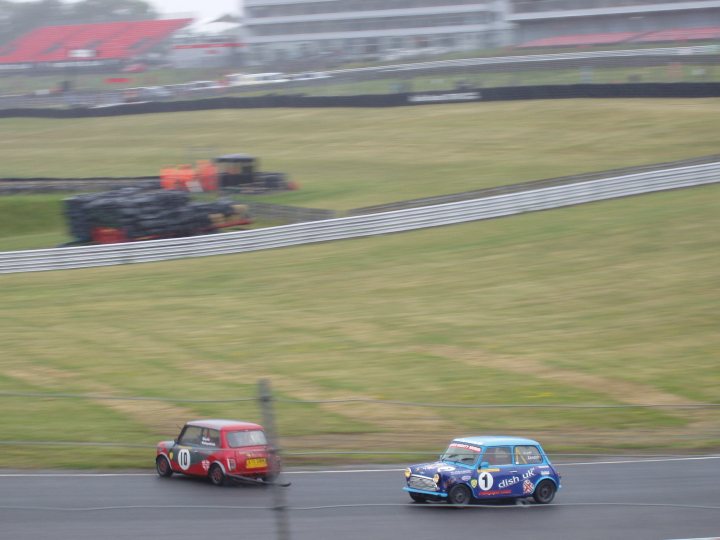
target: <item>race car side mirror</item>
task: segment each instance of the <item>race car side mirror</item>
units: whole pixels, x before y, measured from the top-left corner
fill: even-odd
[[[481,463],[478,470],[484,469],[485,468],[489,468],[489,462],[481,462]]]

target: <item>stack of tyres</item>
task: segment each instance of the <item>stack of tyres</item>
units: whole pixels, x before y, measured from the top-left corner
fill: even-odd
[[[220,214],[228,219],[237,213],[237,205],[231,200],[221,200],[214,202],[193,202],[188,192],[137,188],[123,188],[101,193],[81,195],[65,199],[65,214],[68,221],[70,233],[79,242],[87,243],[93,240],[93,230],[100,228],[120,229],[128,240],[187,236],[211,231],[216,228],[216,224],[210,216]]]
[[[80,195],[65,200],[65,216],[69,225],[69,231],[71,235],[77,242],[86,243],[92,241],[92,228],[88,220],[87,214],[85,210],[85,204],[91,201],[92,195]]]

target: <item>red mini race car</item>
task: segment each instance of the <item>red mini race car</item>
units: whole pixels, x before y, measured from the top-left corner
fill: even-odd
[[[186,423],[176,440],[158,442],[156,453],[156,469],[159,477],[170,477],[174,472],[192,476],[208,477],[214,485],[222,485],[228,477],[240,480],[269,482],[276,478],[280,470],[279,458],[269,448],[262,425],[240,421],[215,419],[213,420],[197,420]]]

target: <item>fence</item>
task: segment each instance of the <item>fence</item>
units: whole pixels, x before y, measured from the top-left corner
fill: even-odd
[[[396,211],[207,236],[96,246],[73,247],[0,253],[0,273],[7,273],[54,270],[173,260],[182,258],[239,253],[392,233],[500,217],[646,193],[717,183],[720,179],[720,162],[620,176],[466,201]]]

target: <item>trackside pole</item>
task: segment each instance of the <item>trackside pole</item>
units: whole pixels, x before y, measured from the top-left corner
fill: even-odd
[[[260,379],[258,385],[260,407],[266,436],[270,450],[270,463],[274,462],[274,457],[280,455],[280,449],[277,443],[273,405],[273,400],[269,381],[265,379]],[[273,508],[276,518],[277,540],[290,540],[290,533],[287,510],[285,491],[277,482],[273,482],[269,489],[271,490],[273,499]]]

